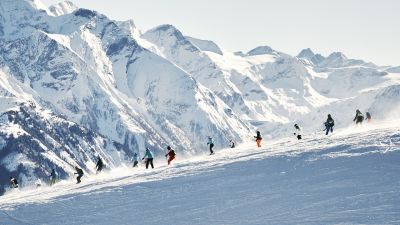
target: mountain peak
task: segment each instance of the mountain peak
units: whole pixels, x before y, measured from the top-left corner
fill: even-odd
[[[267,54],[271,54],[275,52],[271,47],[267,46],[260,46],[258,47],[257,47],[251,50],[247,53],[247,56],[262,55]]]
[[[315,53],[309,48],[305,48],[307,49],[304,49],[299,53],[297,57],[299,58],[312,59],[315,55]]]
[[[51,6],[50,5],[49,10],[56,16],[58,16],[71,13],[74,11],[78,9],[78,7],[71,2],[69,1],[65,1]]]
[[[170,24],[162,24],[164,25],[160,25],[150,30],[157,31],[165,31],[163,32],[168,31],[179,31],[176,27]]]
[[[341,52],[334,52],[332,53],[326,58],[331,59],[342,59],[344,60],[348,58]]]
[[[178,30],[175,26],[169,24],[165,24],[156,27],[146,32],[143,36],[145,39],[154,34],[160,35],[161,34],[166,37],[173,37],[181,44],[189,44],[193,46],[193,48],[194,48],[198,49],[189,41],[188,41],[182,33],[182,32]]]

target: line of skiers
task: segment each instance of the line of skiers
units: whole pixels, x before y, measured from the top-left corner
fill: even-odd
[[[334,125],[335,125],[334,120],[330,114],[327,115],[327,119],[324,123],[325,129],[323,130],[327,132],[324,134],[328,135],[330,131],[332,133],[333,133],[333,129]],[[356,122],[356,124],[360,124],[364,121],[364,117],[360,110],[358,109],[357,108],[355,118],[352,120]],[[298,124],[294,124],[294,130],[295,128],[294,134],[297,138],[299,140],[303,139],[302,138],[302,134],[300,126]],[[262,139],[261,134],[259,130],[256,131],[256,136],[254,136],[255,140],[257,144],[257,147],[261,147],[261,141]],[[372,118],[370,113],[368,112],[366,112],[366,116],[365,120],[368,120],[366,121],[371,122]]]
[[[146,170],[150,166],[154,168],[153,160],[154,156],[153,152],[148,148],[146,148],[145,154],[142,159],[145,163]],[[356,114],[353,120],[356,124],[360,124],[366,119],[369,123],[372,118],[370,113],[366,111],[366,117],[364,120],[364,117],[360,110],[356,109]],[[333,128],[335,124],[331,114],[327,114],[327,119],[324,123],[326,133],[324,133],[328,136],[329,132],[333,133]],[[167,164],[170,165],[173,160],[175,159],[176,155],[175,151],[169,146],[167,146],[167,152],[165,156],[167,160]],[[103,169],[105,165],[103,161],[100,156],[98,156],[96,166],[96,174],[100,173]],[[294,124],[294,134],[298,140],[302,140],[302,134],[300,126],[298,124]],[[213,138],[211,136],[207,136],[208,140],[206,145],[209,146],[210,155],[214,154],[213,148],[214,146]],[[49,176],[50,180],[49,184],[52,186],[56,183],[57,175],[53,168]],[[84,174],[82,169],[77,166],[75,167],[77,178],[77,184],[81,182],[81,179]],[[256,132],[256,136],[254,136],[257,145],[260,149],[262,140],[261,133],[258,129]],[[14,177],[10,177],[10,188],[19,188],[18,181]],[[139,163],[139,155],[135,152],[133,156],[133,167],[138,167]],[[229,140],[229,148],[235,148],[235,144],[233,140]],[[41,181],[39,178],[36,184],[37,187],[41,186]]]

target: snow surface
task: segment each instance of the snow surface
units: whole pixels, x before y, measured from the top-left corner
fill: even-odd
[[[155,163],[156,170],[145,170],[142,165],[137,170],[127,165],[99,175],[84,176],[81,184],[77,185],[71,180],[57,183],[54,187],[26,188],[8,193],[0,198],[0,221],[5,224],[164,224],[400,224],[400,218],[400,164],[400,131],[398,123],[379,125],[372,124],[338,130],[328,137],[320,133],[303,135],[305,139],[298,141],[293,137],[263,143],[262,149],[255,148],[255,143],[242,144],[238,148],[220,150],[213,156],[200,156],[188,159],[178,157],[169,168],[160,157]]]

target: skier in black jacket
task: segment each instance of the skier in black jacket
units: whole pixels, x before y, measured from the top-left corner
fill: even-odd
[[[230,139],[229,144],[230,148],[235,148],[235,144],[232,139],[231,141]]]
[[[13,188],[18,188],[19,186],[18,182],[15,178],[11,176],[10,179],[10,187]]]
[[[330,130],[332,134],[333,131],[334,121],[330,114],[328,114],[328,117],[325,123],[324,122],[326,133],[327,136]]]
[[[75,166],[75,170],[78,172],[74,173],[75,174],[79,175],[77,177],[77,184],[81,182],[81,178],[84,174],[82,169],[77,166]]]
[[[53,186],[56,182],[57,175],[54,169],[52,169],[51,172],[50,176],[49,174],[50,182],[50,186]]]
[[[356,112],[356,114],[353,120],[354,121],[356,121],[356,125],[357,124],[361,123],[360,124],[363,122],[364,118],[363,114],[361,113],[359,109],[357,109]]]
[[[104,164],[101,158],[100,157],[99,155],[98,160],[96,166],[96,170],[97,168],[96,173],[96,174],[102,171],[102,170],[104,166]]]

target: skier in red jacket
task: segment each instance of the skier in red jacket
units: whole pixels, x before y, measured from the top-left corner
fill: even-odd
[[[168,161],[168,165],[170,165],[171,161],[175,159],[176,154],[174,150],[169,146],[167,148],[168,151],[166,155],[164,156],[167,157],[169,156]]]

